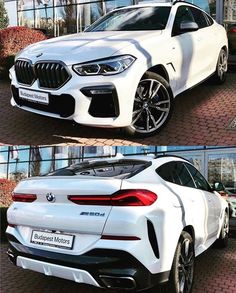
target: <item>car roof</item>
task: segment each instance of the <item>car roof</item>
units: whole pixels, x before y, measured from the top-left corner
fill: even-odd
[[[152,1],[148,2],[148,1],[143,3],[132,5],[127,6],[123,7],[120,7],[113,10],[111,11],[120,10],[124,10],[129,8],[148,7],[171,7],[178,4],[181,5],[187,5],[199,8],[200,9],[201,9],[200,7],[189,2],[180,0],[176,0],[178,1],[169,2],[165,2],[161,1],[162,2]]]
[[[121,157],[119,153],[119,155],[118,157],[108,158],[104,159],[109,162],[110,161],[122,159],[123,160],[136,160],[147,161],[156,162],[161,161],[159,162],[177,161],[182,161],[189,162],[188,160],[180,156],[175,155],[171,154],[167,154],[155,155],[151,153],[147,153],[149,154],[131,155],[125,155]],[[96,160],[97,159],[93,160],[96,161]]]

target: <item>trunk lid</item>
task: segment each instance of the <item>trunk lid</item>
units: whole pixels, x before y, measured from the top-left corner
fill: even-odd
[[[75,176],[71,177],[65,176],[58,176],[54,177],[41,177],[29,179],[20,182],[15,189],[14,193],[36,194],[37,198],[33,203],[15,202],[10,208],[8,214],[8,221],[13,224],[28,226],[35,228],[59,231],[101,235],[105,224],[111,210],[112,206],[79,205],[72,202],[66,197],[69,195],[82,195],[86,196],[97,195],[108,195],[120,190],[122,180],[120,179],[95,177],[91,176]],[[51,202],[47,199],[51,196],[54,198]]]

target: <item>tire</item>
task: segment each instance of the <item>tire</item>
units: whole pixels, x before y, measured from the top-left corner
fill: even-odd
[[[195,253],[194,250],[194,242],[190,234],[184,231],[183,231],[179,239],[175,253],[172,266],[168,283],[156,288],[152,288],[149,292],[156,293],[190,293],[192,290],[194,274]]]
[[[218,59],[215,74],[214,72],[213,79],[214,83],[219,84],[223,84],[225,82],[228,68],[228,63],[227,65],[228,59],[228,55],[225,49],[221,49]]]
[[[146,72],[143,76],[138,85],[135,96],[133,110],[133,118],[132,122],[130,126],[124,128],[125,133],[130,136],[143,137],[147,137],[152,135],[156,133],[162,129],[166,124],[170,118],[173,110],[173,95],[168,82],[164,78],[157,74],[152,72]]]
[[[219,238],[217,239],[215,243],[217,248],[224,248],[228,246],[229,230],[229,216],[228,212],[225,212],[224,219],[221,230]]]

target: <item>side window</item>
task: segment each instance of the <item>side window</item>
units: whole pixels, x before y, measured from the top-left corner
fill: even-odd
[[[173,26],[172,32],[172,36],[179,35],[180,33],[180,23],[184,21],[195,21],[189,6],[180,6],[177,10]]]
[[[189,172],[186,168],[183,162],[176,162],[177,168],[177,172],[181,182],[181,186],[182,185],[186,187],[196,188],[196,187],[191,176],[190,176]]]
[[[207,191],[211,191],[211,189],[207,181],[206,180],[196,168],[189,164],[186,164],[186,166],[191,174],[198,189],[204,190]]]
[[[175,162],[169,162],[165,164],[164,164],[157,169],[156,171],[159,176],[166,181],[177,184],[181,185],[181,182],[176,171],[176,166]]]
[[[188,171],[185,166],[182,162],[169,162],[159,167],[156,171],[159,176],[166,181],[180,185],[188,187],[191,187],[196,188],[196,187]]]
[[[196,23],[198,24],[199,28],[199,29],[204,28],[208,26],[208,23],[206,18],[204,14],[201,10],[200,10],[196,8],[192,7],[190,8],[194,17]]]
[[[209,14],[204,13],[205,16],[207,20],[209,26],[211,26],[214,22],[214,21],[211,16],[207,15]]]

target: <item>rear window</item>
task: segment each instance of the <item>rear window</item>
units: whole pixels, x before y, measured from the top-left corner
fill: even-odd
[[[77,164],[61,169],[55,171],[46,175],[47,176],[86,176],[105,177],[128,178],[132,177],[151,165],[151,161],[133,160],[129,160],[121,159],[123,160],[102,161],[88,162],[84,162]]]

